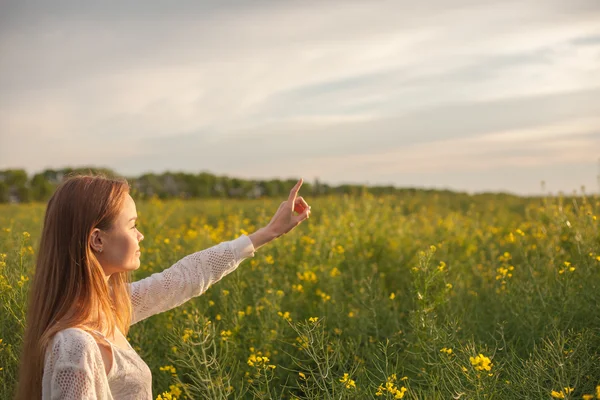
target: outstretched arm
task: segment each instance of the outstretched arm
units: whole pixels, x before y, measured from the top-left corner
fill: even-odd
[[[201,295],[212,285],[234,270],[245,258],[253,256],[255,250],[278,237],[288,232],[310,216],[310,208],[303,198],[296,196],[302,184],[302,178],[291,190],[287,201],[283,201],[267,226],[247,236],[243,235],[232,241],[224,242],[205,250],[188,255],[166,270],[131,284],[131,298],[133,311],[132,324],[158,313],[166,311],[184,303],[193,297]],[[299,214],[294,216],[294,211]]]

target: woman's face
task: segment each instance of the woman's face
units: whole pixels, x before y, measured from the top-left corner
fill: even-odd
[[[135,202],[129,194],[126,194],[122,208],[119,215],[110,230],[103,232],[99,230],[93,232],[92,237],[92,246],[96,251],[96,255],[107,277],[114,273],[136,270],[140,265],[140,248],[139,243],[144,237],[137,229],[136,225],[137,213]],[[101,253],[97,249],[102,249]]]

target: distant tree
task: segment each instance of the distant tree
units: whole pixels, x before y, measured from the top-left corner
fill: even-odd
[[[4,182],[0,181],[0,203],[5,203],[9,201],[9,189],[8,185]]]
[[[50,198],[54,191],[56,186],[50,182],[44,173],[37,173],[31,180],[31,199],[34,201],[46,201]]]

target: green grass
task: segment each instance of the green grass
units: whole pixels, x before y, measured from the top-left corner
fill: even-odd
[[[178,398],[343,399],[393,398],[402,394],[404,399],[548,399],[562,391],[566,398],[580,399],[585,394],[595,394],[600,382],[600,201],[597,197],[530,199],[504,196],[417,192],[403,197],[332,197],[313,200],[311,218],[289,234],[264,247],[201,296],[173,310],[133,325],[128,338],[152,370],[154,396],[170,391]],[[133,278],[138,279],[167,268],[185,255],[237,237],[243,230],[250,232],[266,224],[280,201],[271,200],[235,201],[153,201],[138,203],[140,229],[144,235],[142,265]],[[27,294],[45,205],[0,205],[0,273],[0,398],[10,398],[16,382]]]

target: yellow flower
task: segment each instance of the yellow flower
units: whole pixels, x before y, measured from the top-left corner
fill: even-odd
[[[277,314],[284,319],[289,322],[292,322],[292,319],[289,312],[287,311],[282,313],[280,310]]]
[[[389,296],[389,299],[394,300],[396,296],[395,293],[392,292]]]
[[[222,341],[226,341],[232,336],[232,332],[229,330],[222,330],[220,333],[221,339]]]
[[[184,335],[182,337],[183,342],[187,342],[193,334],[193,330],[189,329],[185,328],[187,329],[184,329]]]
[[[306,375],[302,372],[299,372],[299,376],[304,380],[308,380],[307,379]]]
[[[568,394],[574,391],[574,388],[570,388],[566,387],[564,389],[559,392],[552,390],[551,392],[551,396],[554,398],[560,399],[564,399],[566,394]]]
[[[402,399],[407,391],[407,388],[403,387],[399,388],[396,385],[397,378],[396,374],[392,374],[392,375],[388,377],[385,383],[379,385],[378,390],[377,388],[376,396],[382,396],[386,391],[392,395],[394,399]],[[407,377],[404,377],[400,380],[404,381],[408,379]]]
[[[470,357],[471,364],[475,367],[476,370],[480,371],[487,370],[485,371],[490,371],[493,365],[492,363],[491,365],[491,360],[487,357],[480,353],[477,357]]]
[[[167,366],[159,367],[160,371],[165,371],[169,372],[174,375],[175,373],[176,375],[176,368],[174,366],[170,365],[165,365]]]
[[[29,281],[29,278],[22,275],[21,275],[20,279],[17,283],[19,287],[22,287],[25,283],[25,282]]]
[[[440,261],[440,263],[438,267],[438,269],[441,273],[442,272],[445,270],[446,264],[444,261]]]
[[[336,277],[340,275],[341,275],[341,273],[337,267],[334,267],[330,272],[330,276],[332,277]]]
[[[259,351],[255,353],[255,350],[252,346],[250,349],[251,353],[247,361],[247,364],[252,367],[256,367],[258,369],[266,369],[264,368],[275,369],[277,366],[270,364],[266,364],[270,361],[268,357],[262,355],[262,352]]]
[[[170,390],[170,393],[175,396],[180,396],[182,392],[179,386],[180,385],[171,385],[169,386]]]
[[[314,323],[318,322],[318,317],[310,317],[309,320],[309,322]]]
[[[311,271],[304,271],[301,275],[298,271],[297,276],[299,280],[309,282],[316,283],[317,281],[317,277],[315,273]]]
[[[300,284],[295,284],[293,285],[292,286],[292,290],[295,292],[303,293],[303,286]]]
[[[356,386],[355,381],[349,378],[349,374],[345,372],[343,378],[340,379],[340,382],[344,383],[344,386],[349,389],[352,388],[356,388]]]
[[[452,354],[453,350],[450,348],[445,348],[445,347],[441,349],[440,352],[443,352],[449,355]]]

